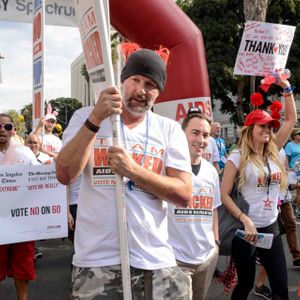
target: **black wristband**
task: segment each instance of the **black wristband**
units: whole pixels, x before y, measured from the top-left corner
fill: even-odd
[[[87,119],[86,120],[84,124],[86,128],[95,133],[97,133],[99,131],[100,127],[95,125]]]

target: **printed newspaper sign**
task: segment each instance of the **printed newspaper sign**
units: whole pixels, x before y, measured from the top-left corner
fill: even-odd
[[[45,23],[48,25],[66,26],[77,27],[77,22],[75,14],[75,11],[72,0],[45,0]],[[32,23],[33,18],[34,6],[34,0],[0,0],[0,21],[6,21],[17,22]]]
[[[265,75],[270,74],[276,70],[285,68],[288,56],[293,39],[295,30],[294,26],[275,24],[263,22],[251,21],[247,21],[244,30],[234,69],[234,74],[239,75],[266,76]]]
[[[61,185],[56,178],[55,166],[51,165],[38,165],[34,166],[0,166],[0,240],[0,244],[4,244],[43,239],[59,238],[67,236],[67,206],[65,186]]]

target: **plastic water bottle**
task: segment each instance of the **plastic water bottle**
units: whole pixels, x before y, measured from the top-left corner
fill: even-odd
[[[261,84],[271,84],[276,82],[278,78],[279,74],[281,74],[281,78],[284,80],[290,78],[291,74],[290,70],[288,69],[284,69],[283,71],[279,72],[274,72],[271,74],[265,76],[264,79],[261,80]]]

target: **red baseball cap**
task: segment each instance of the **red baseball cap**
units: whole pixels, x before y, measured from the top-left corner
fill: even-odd
[[[268,124],[266,123],[271,123],[271,126],[275,128],[279,128],[280,126],[280,121],[271,117],[271,115],[267,112],[263,110],[257,109],[248,114],[247,116],[244,123],[244,126],[249,126],[254,124],[263,125]]]

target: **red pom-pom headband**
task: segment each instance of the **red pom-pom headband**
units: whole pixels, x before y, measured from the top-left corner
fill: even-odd
[[[269,109],[271,112],[271,117],[275,119],[280,119],[280,111],[282,108],[282,103],[280,101],[276,100],[274,101],[273,101],[269,108]]]
[[[125,62],[128,56],[136,51],[137,51],[143,48],[138,44],[136,43],[122,43],[121,45],[120,43],[120,48],[124,62]],[[167,64],[170,55],[170,51],[165,47],[161,46],[156,50],[152,50],[154,51],[163,59],[166,64]]]
[[[262,94],[258,92],[256,92],[252,94],[250,98],[250,102],[252,105],[257,107],[262,105],[264,102],[264,100]]]

